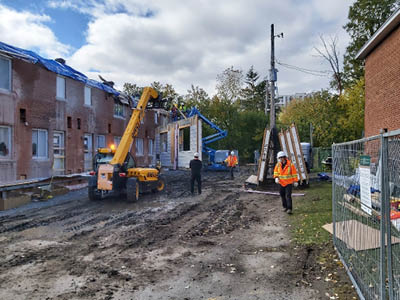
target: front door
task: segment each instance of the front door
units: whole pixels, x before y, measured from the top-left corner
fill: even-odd
[[[54,161],[53,166],[53,174],[56,175],[61,175],[65,174],[65,149],[64,132],[56,131],[53,134],[53,157]]]
[[[85,134],[84,137],[84,169],[85,171],[89,171],[92,170],[93,149],[93,138],[92,134]]]

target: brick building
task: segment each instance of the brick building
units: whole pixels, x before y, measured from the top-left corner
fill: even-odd
[[[357,59],[365,59],[365,136],[370,136],[379,134],[381,128],[386,128],[390,130],[400,129],[400,10],[397,10],[378,30],[371,38],[361,49],[357,55]]]
[[[37,178],[88,171],[92,168],[92,158],[96,148],[109,146],[113,143],[118,143],[129,120],[132,102],[123,96],[109,85],[91,80],[84,75],[71,68],[62,60],[47,60],[32,52],[17,48],[0,42],[0,183],[14,181],[20,179]],[[159,121],[157,110],[147,112],[135,143],[132,147],[132,152],[139,166],[147,166],[155,163],[155,128]]]

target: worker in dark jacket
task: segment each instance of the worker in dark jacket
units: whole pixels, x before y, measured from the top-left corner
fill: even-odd
[[[194,159],[190,161],[191,177],[191,193],[193,196],[194,192],[194,184],[195,180],[197,181],[198,189],[198,194],[201,194],[201,176],[202,162],[199,158],[199,153],[196,152],[194,155]]]

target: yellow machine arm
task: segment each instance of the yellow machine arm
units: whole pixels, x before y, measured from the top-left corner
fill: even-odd
[[[145,110],[149,100],[152,98],[157,99],[158,95],[157,91],[150,87],[145,87],[136,108],[133,111],[132,115],[123,135],[119,145],[116,150],[115,154],[110,162],[111,165],[115,165],[118,164],[122,165],[124,162],[128,153],[134,138],[137,136],[140,123],[144,116]]]

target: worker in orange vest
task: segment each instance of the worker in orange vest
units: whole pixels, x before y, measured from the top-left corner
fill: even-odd
[[[275,182],[280,185],[280,194],[282,201],[283,211],[289,213],[287,214],[292,214],[292,186],[298,187],[298,180],[297,171],[294,165],[291,161],[287,159],[286,152],[280,151],[277,156],[279,161],[276,165],[274,169],[274,174]]]
[[[234,152],[235,151],[231,151],[230,154],[224,162],[225,162],[230,170],[231,179],[234,179],[234,175],[233,174],[234,168],[238,165],[238,161],[237,157]]]

